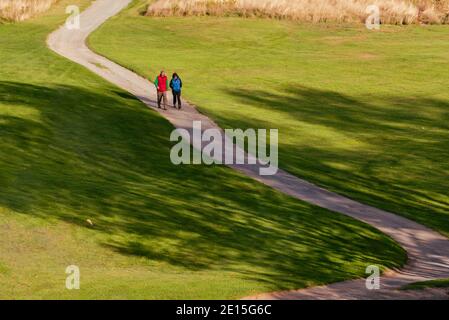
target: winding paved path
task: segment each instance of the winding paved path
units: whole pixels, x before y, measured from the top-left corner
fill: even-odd
[[[395,290],[400,286],[412,282],[431,279],[449,277],[449,240],[428,228],[407,219],[357,202],[323,189],[280,170],[275,176],[259,176],[259,165],[232,165],[234,169],[280,191],[299,199],[327,209],[347,215],[371,225],[395,239],[408,253],[408,262],[401,271],[389,271],[381,277],[381,290],[366,290],[364,278],[306,289],[283,292],[263,294],[247,298],[252,299],[360,299],[423,298],[428,297],[425,292],[407,292]],[[185,105],[181,111],[170,108],[166,112],[155,108],[156,93],[154,87],[147,80],[107,59],[89,50],[85,43],[87,36],[109,18],[117,14],[132,1],[130,0],[96,0],[81,16],[81,30],[69,30],[63,26],[48,37],[48,45],[53,51],[87,68],[105,79],[136,96],[148,106],[166,118],[177,128],[192,130],[192,120],[202,121],[202,129],[219,128],[214,122],[197,111],[193,106]],[[438,298],[444,298],[441,294]]]

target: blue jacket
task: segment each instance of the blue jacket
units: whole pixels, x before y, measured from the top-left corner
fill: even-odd
[[[170,87],[173,91],[178,92],[180,92],[182,87],[182,81],[179,77],[176,79],[172,79],[170,82]]]

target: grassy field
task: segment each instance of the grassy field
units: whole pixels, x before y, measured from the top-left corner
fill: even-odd
[[[383,26],[380,32],[372,32],[361,26],[321,24],[317,25],[299,24],[294,22],[256,19],[201,17],[150,18],[137,15],[145,1],[136,1],[134,6],[106,24],[90,38],[90,45],[97,51],[151,78],[162,68],[180,73],[185,84],[184,96],[226,128],[278,128],[280,133],[280,166],[298,176],[365,203],[397,213],[422,223],[449,236],[449,92],[446,87],[449,82],[449,32],[446,26]]]
[[[433,280],[420,282],[416,282],[405,286],[404,285],[403,290],[420,290],[430,288],[449,288],[449,279],[436,279],[438,280]]]
[[[171,127],[167,121],[132,97],[84,69],[50,52],[45,45],[46,36],[63,21],[65,4],[89,4],[87,0],[69,0],[61,2],[45,16],[18,24],[0,25],[0,155],[0,299],[49,298],[65,299],[80,298],[160,299],[177,298],[237,298],[253,293],[305,286],[362,276],[368,264],[378,264],[388,267],[399,266],[405,261],[405,253],[393,241],[371,228],[346,217],[296,201],[223,167],[189,166],[175,167],[169,161]],[[66,267],[73,263],[81,268],[81,290],[69,291],[64,288]]]

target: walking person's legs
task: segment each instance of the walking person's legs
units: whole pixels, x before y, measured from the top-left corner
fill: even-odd
[[[182,105],[181,98],[181,92],[178,92],[177,95],[178,109],[181,109]]]
[[[175,91],[172,91],[173,99],[173,107],[176,107],[177,97],[177,95]]]
[[[161,108],[161,103],[163,95],[162,92],[157,92],[157,100],[158,108]]]
[[[163,97],[162,95],[163,103],[163,109],[166,110],[167,104],[167,92],[165,92],[167,91],[163,92]]]

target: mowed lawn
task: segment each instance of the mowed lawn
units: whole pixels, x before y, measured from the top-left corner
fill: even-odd
[[[51,52],[46,48],[45,39],[64,19],[65,6],[69,4],[89,4],[87,0],[64,0],[44,17],[18,24],[0,24],[0,217],[0,299],[51,298],[57,299],[86,298],[155,299],[184,298],[237,298],[254,293],[315,285],[364,275],[366,266],[376,264],[386,267],[397,267],[404,263],[405,253],[396,243],[368,226],[341,215],[317,208],[288,197],[223,167],[193,166],[173,166],[169,160],[171,124],[129,95],[86,70]],[[79,265],[81,273],[81,290],[65,290],[65,270],[68,265]]]
[[[449,236],[449,72],[449,26],[382,26],[380,32],[369,31],[363,25],[339,26],[325,24],[315,25],[302,25],[294,22],[253,19],[202,17],[153,18],[138,15],[145,1],[138,1],[120,16],[108,22],[90,38],[90,47],[152,79],[161,68],[180,73],[185,85],[184,96],[225,128],[279,128],[280,166],[293,174],[360,201],[408,217]]]

